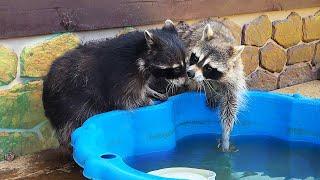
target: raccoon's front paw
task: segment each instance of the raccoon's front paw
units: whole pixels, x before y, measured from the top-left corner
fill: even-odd
[[[157,97],[158,100],[162,101],[166,101],[168,98],[169,97],[165,94],[158,94]]]
[[[225,142],[224,144],[223,142],[220,138],[218,141],[218,143],[217,147],[219,151],[224,152],[236,152],[240,151],[232,144],[229,144],[229,142],[227,143]]]
[[[154,105],[155,103],[152,99],[148,99],[146,103],[146,105]]]
[[[218,107],[219,106],[219,102],[214,98],[207,98],[206,101],[207,106],[208,106],[214,109]]]
[[[157,101],[165,101],[169,98],[165,95],[163,94],[151,94],[153,95],[149,95],[149,98],[154,100]]]

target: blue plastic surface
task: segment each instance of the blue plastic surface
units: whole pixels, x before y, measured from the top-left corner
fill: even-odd
[[[84,169],[83,173],[86,178],[93,179],[114,179],[137,180],[155,180],[168,179],[150,175],[134,169],[125,164],[123,160],[125,157],[153,152],[170,150],[175,147],[176,141],[186,136],[190,135],[206,133],[221,133],[218,110],[213,111],[206,106],[204,95],[197,93],[185,93],[170,98],[168,101],[155,105],[141,108],[130,111],[113,111],[97,115],[87,120],[81,127],[74,131],[72,135],[73,156],[75,161]],[[261,92],[248,92],[246,106],[239,112],[238,117],[239,120],[232,133],[232,136],[243,135],[265,135],[274,137],[289,141],[301,141],[320,144],[320,100],[306,98],[299,95],[282,95],[273,93]]]

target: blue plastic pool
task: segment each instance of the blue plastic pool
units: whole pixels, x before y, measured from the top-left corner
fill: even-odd
[[[192,135],[213,133],[220,134],[220,124],[218,116],[218,110],[213,111],[206,107],[203,94],[193,93],[187,93],[171,97],[168,101],[155,105],[141,108],[131,111],[115,111],[97,115],[89,119],[79,128],[72,135],[72,145],[74,149],[73,155],[75,160],[84,170],[83,172],[84,176],[90,179],[127,179],[132,180],[157,179],[166,179],[147,174],[132,168],[123,161],[128,157],[143,155],[156,152],[172,150],[176,147],[177,141],[185,137]],[[248,92],[247,97],[247,103],[246,107],[242,109],[238,115],[239,122],[235,126],[231,136],[261,136],[272,137],[290,142],[297,141],[306,142],[312,144],[320,144],[320,100],[316,100],[302,97],[298,95],[281,95],[272,93],[260,92]]]

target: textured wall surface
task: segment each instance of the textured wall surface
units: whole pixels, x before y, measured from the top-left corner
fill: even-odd
[[[245,50],[242,57],[246,72],[248,85],[251,89],[272,90],[286,87],[316,79],[319,72],[320,62],[319,63],[320,31],[320,10],[313,15],[302,17],[297,13],[293,12],[285,19],[281,19],[271,22],[267,16],[263,15],[244,25],[242,29],[242,44],[246,45],[251,50]],[[257,64],[257,58],[259,61],[259,67]],[[256,49],[253,51],[253,45]]]
[[[53,60],[67,51],[76,47],[80,42],[79,38],[74,34],[66,33],[67,34],[56,35],[51,38],[34,45],[26,46],[19,55],[7,46],[0,45],[0,86],[0,113],[0,160],[4,159],[6,155],[12,153],[16,155],[21,155],[59,146],[58,142],[49,122],[44,115],[44,112],[41,100],[42,94],[42,77],[45,75]]]
[[[121,34],[134,30],[136,28],[110,29],[109,34],[102,31],[97,31],[91,34],[87,32],[79,33],[69,33],[45,36],[45,38],[41,37],[30,37],[11,40],[11,39],[0,41],[0,160],[4,160],[7,154],[12,154],[21,155],[31,153],[50,148],[54,148],[58,146],[54,131],[52,129],[49,122],[44,115],[41,99],[42,91],[42,79],[46,74],[53,60],[74,48],[80,43],[93,39],[104,38]],[[320,12],[310,14],[307,16],[293,12],[286,18],[271,19],[266,15],[258,15],[251,21],[240,25],[238,22],[222,18],[223,23],[231,29],[238,42],[246,46],[242,56],[244,66],[248,84],[251,89],[272,90],[293,85],[312,80],[316,78],[316,71],[320,66]],[[137,29],[150,28],[149,27],[137,27]],[[192,21],[193,24],[198,21]]]

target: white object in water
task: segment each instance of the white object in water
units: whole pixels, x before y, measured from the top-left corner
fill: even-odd
[[[149,172],[149,174],[167,178],[185,179],[192,180],[215,180],[216,174],[215,172],[207,170],[192,168],[180,167],[177,167],[173,168],[167,168],[156,170]]]

